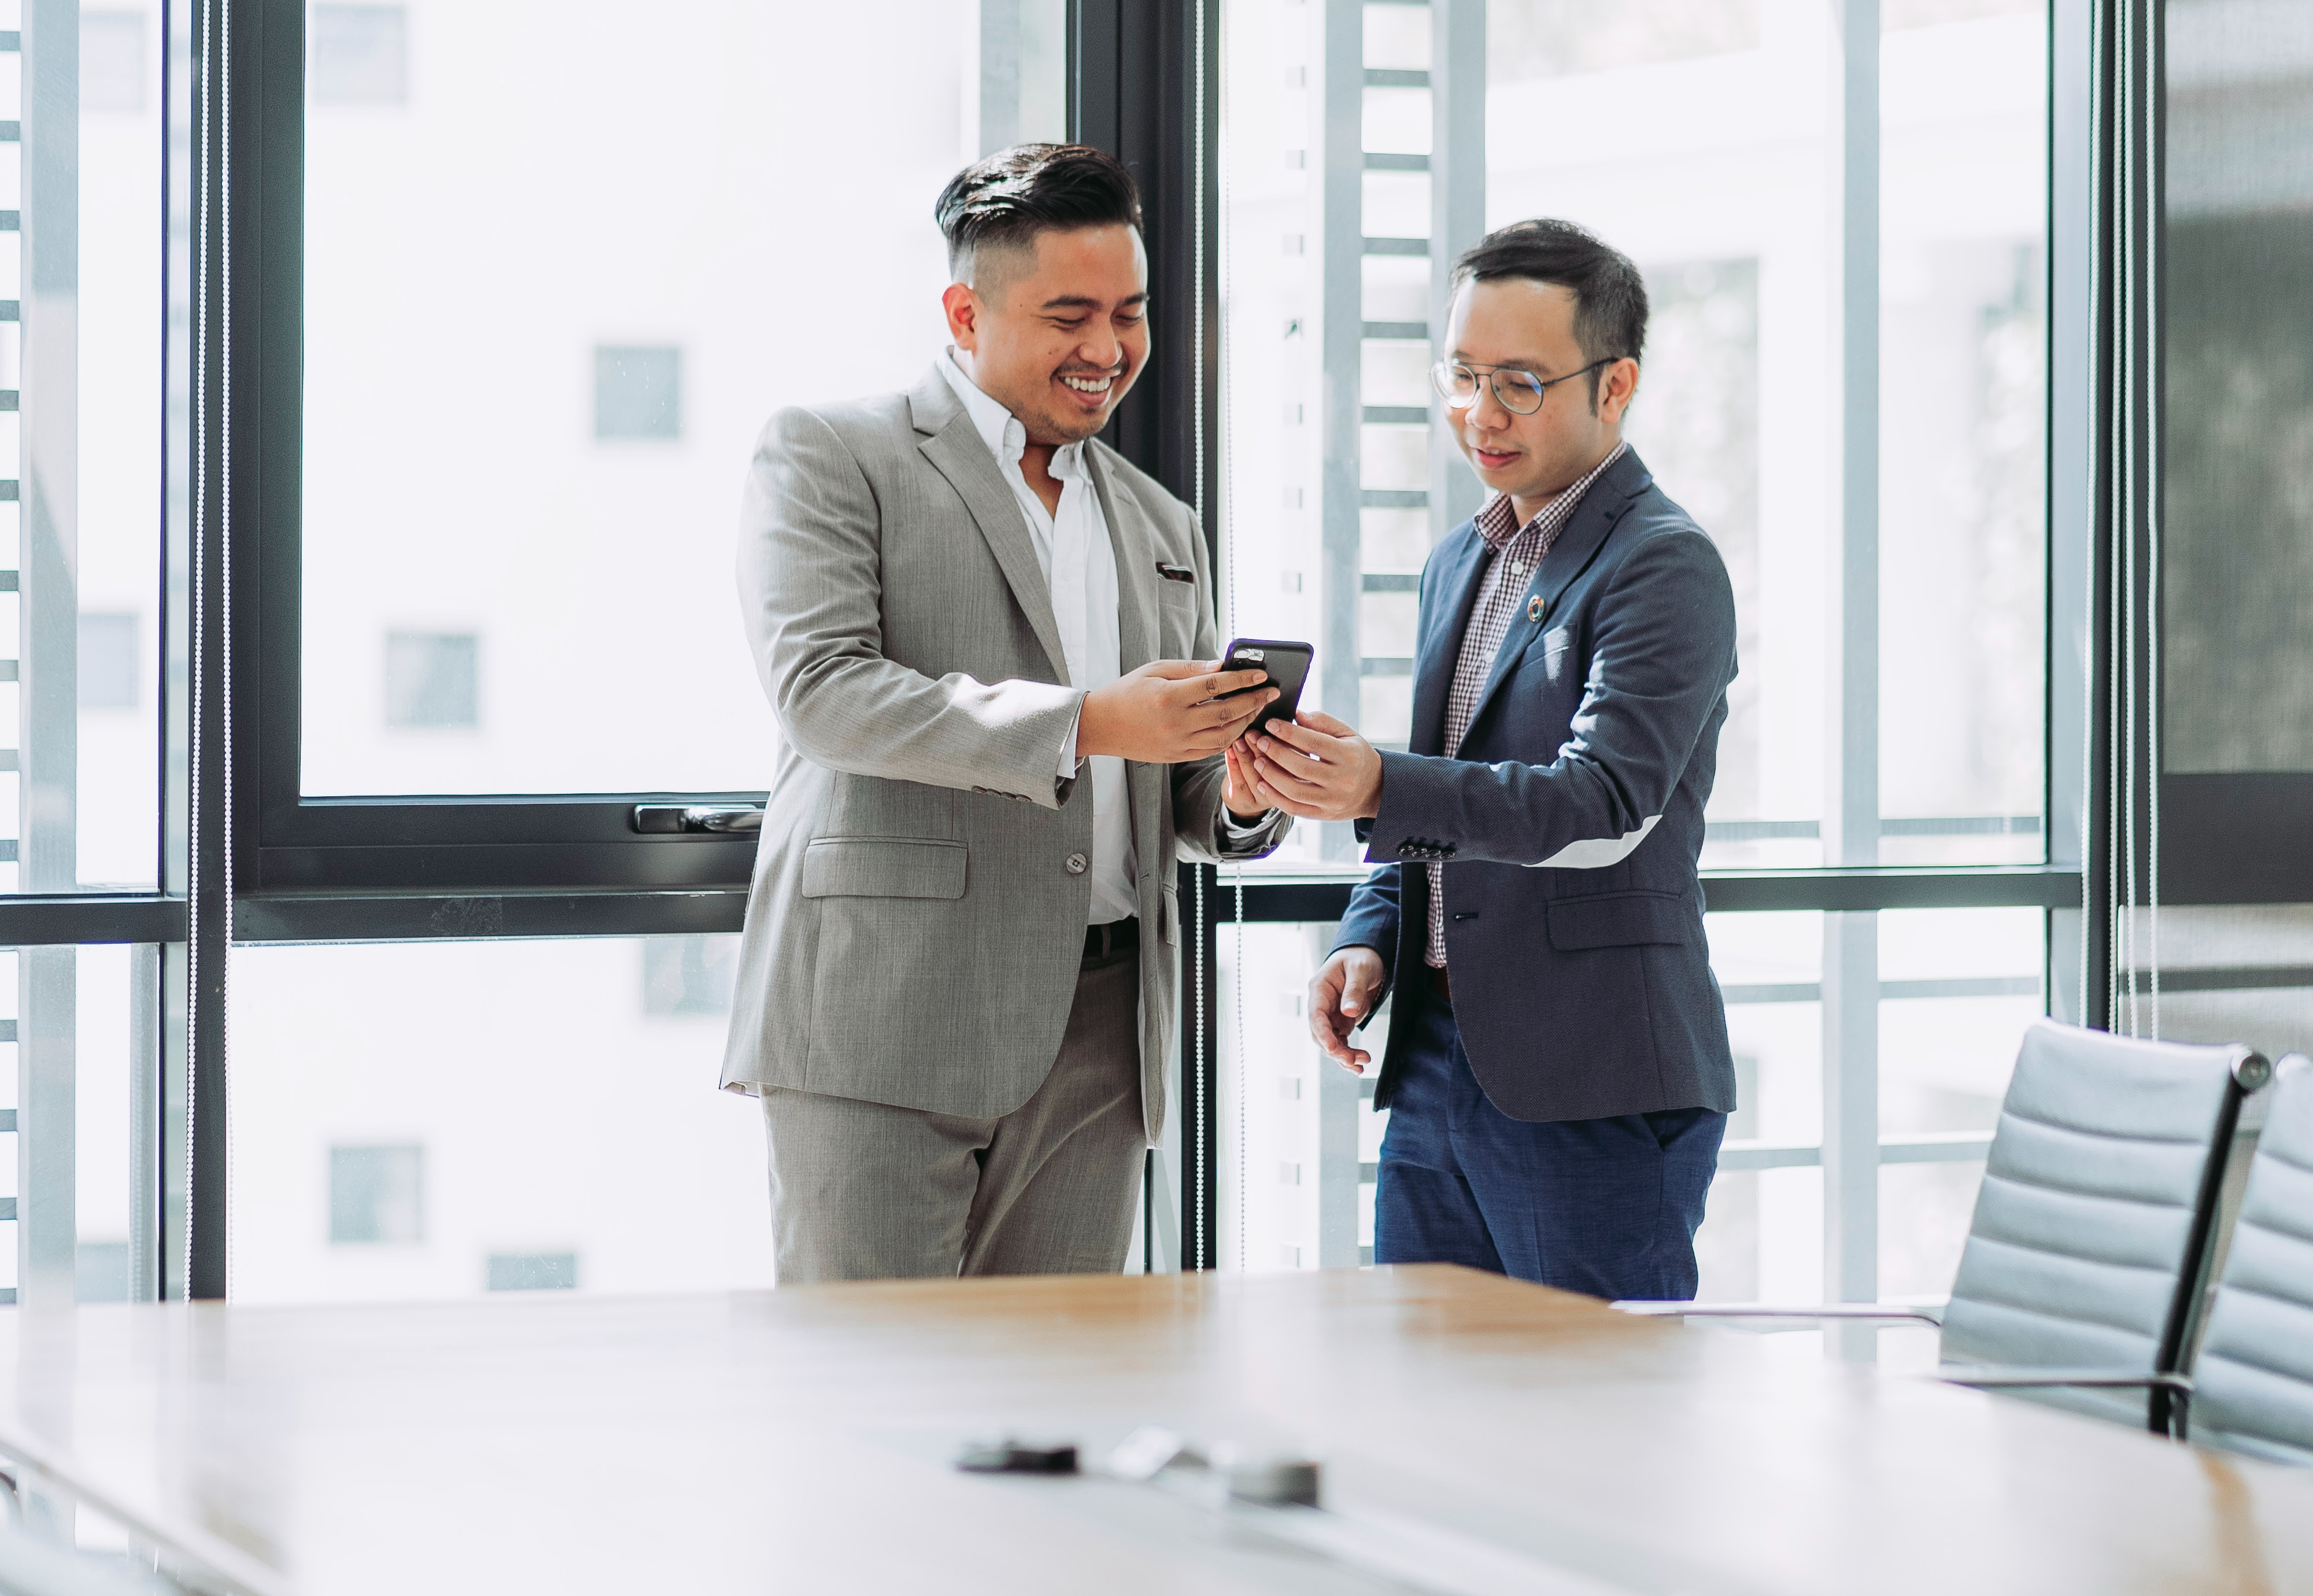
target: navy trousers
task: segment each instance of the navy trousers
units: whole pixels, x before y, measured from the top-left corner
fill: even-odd
[[[1698,1107],[1579,1121],[1536,1123],[1514,1120],[1492,1106],[1474,1077],[1449,1003],[1433,993],[1421,993],[1417,1003],[1400,999],[1398,1011],[1413,1029],[1379,1156],[1374,1255],[1376,1264],[1451,1262],[1606,1299],[1692,1300],[1698,1282],[1692,1237],[1702,1220],[1727,1115]]]

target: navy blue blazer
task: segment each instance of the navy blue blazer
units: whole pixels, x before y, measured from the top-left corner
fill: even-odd
[[[1445,863],[1446,939],[1456,1021],[1476,1078],[1495,1107],[1521,1121],[1567,1121],[1699,1107],[1732,1112],[1735,1080],[1721,996],[1710,967],[1697,862],[1736,659],[1732,587],[1717,548],[1629,452],[1593,484],[1537,570],[1499,648],[1456,758],[1441,757],[1447,692],[1488,559],[1485,543],[1466,520],[1433,549],[1421,579],[1411,752],[1385,752],[1378,815],[1357,828],[1378,868],[1356,889],[1335,944],[1373,947],[1390,968],[1396,1010],[1377,1084],[1376,1107],[1386,1107],[1403,1072],[1411,1004],[1435,1001],[1424,967],[1429,860]]]

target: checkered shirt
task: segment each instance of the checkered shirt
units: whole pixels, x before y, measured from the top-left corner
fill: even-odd
[[[1537,569],[1592,484],[1626,452],[1627,445],[1619,445],[1603,461],[1551,500],[1520,528],[1509,497],[1498,495],[1475,516],[1475,529],[1493,553],[1464,631],[1447,703],[1442,748],[1446,758],[1456,757],[1499,649]],[[1425,961],[1432,967],[1446,967],[1444,865],[1427,864],[1429,889]]]

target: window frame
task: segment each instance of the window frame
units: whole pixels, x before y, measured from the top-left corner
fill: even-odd
[[[1816,1163],[1825,1170],[1825,1297],[1868,1301],[1876,1295],[1878,1168],[1909,1156],[1878,1127],[1876,913],[1878,910],[2033,906],[2044,912],[2043,988],[2049,1012],[2094,1026],[2108,1024],[2111,955],[2106,789],[2089,780],[2104,766],[2112,660],[2109,640],[2087,620],[2109,613],[2113,505],[2095,491],[2098,444],[2125,399],[2097,376],[2111,352],[2098,341],[2098,287],[2114,255],[2113,215],[2096,199],[2098,88],[2124,79],[2090,0],[2049,0],[2045,436],[2042,860],[2037,865],[1922,868],[1843,862],[1796,870],[1703,870],[1702,882],[1713,912],[1825,912],[1825,1123],[1814,1147],[1755,1149],[1763,1161],[1729,1160],[1728,1168]],[[1839,279],[1849,328],[1866,328],[1867,355],[1842,354],[1845,570],[1837,627],[1840,653],[1865,652],[1872,688],[1842,715],[1843,816],[1825,817],[1827,844],[1837,830],[1878,826],[1878,384],[1879,8],[1875,0],[1847,0],[1837,8],[1842,186],[1848,210]],[[1218,938],[1222,924],[1339,920],[1356,876],[1321,872],[1288,877],[1200,867],[1184,893],[1207,990],[1219,991]],[[1432,0],[1431,72],[1349,75],[1331,32],[1361,15],[1362,0],[1309,0],[1331,72],[1347,84],[1430,86],[1483,79],[1483,0]],[[1183,1148],[1183,1266],[1215,1267],[1220,1259],[1218,1127],[1203,1123],[1192,1099],[1192,1138]],[[1357,482],[1358,452],[1354,336],[1327,347],[1325,475]],[[1427,163],[1441,190],[1470,163],[1445,111],[1433,106],[1434,145]],[[1218,1013],[1184,997],[1184,1058],[1217,1059],[1222,1045]],[[1332,655],[1354,659],[1355,618],[1326,620]],[[1322,245],[1329,264],[1355,260],[1356,229]],[[1357,126],[1355,101],[1326,107],[1324,125]],[[1329,577],[1350,585],[1356,568],[1331,570],[1341,552],[1328,547]],[[1842,1350],[1868,1356],[1869,1340],[1849,1336]],[[1867,727],[1860,770],[1852,737],[1859,724]],[[1433,233],[1451,225],[1433,198]],[[1217,1066],[1200,1074],[1218,1101]],[[1442,331],[1443,311],[1433,307],[1433,340]]]
[[[567,794],[309,796],[302,792],[302,604],[303,252],[267,242],[303,237],[304,7],[301,0],[221,0],[231,22],[236,71],[234,187],[254,201],[231,219],[241,242],[229,290],[235,430],[232,446],[233,884],[235,933],[242,940],[343,939],[378,916],[372,935],[629,934],[738,929],[754,851],[752,840],[705,833],[640,834],[632,824],[637,804],[761,803],[762,790],[593,792]],[[1071,0],[1069,82],[1071,123],[1079,137],[1119,152],[1141,179],[1150,224],[1152,286],[1162,304],[1183,306],[1113,427],[1116,446],[1184,498],[1205,507],[1219,502],[1218,242],[1201,218],[1218,214],[1218,0],[1178,9],[1147,0]],[[2077,869],[2060,855],[2041,866],[1711,872],[1713,901],[1856,910],[1939,903],[2077,903]],[[2063,749],[2078,745],[2049,715],[2048,796],[2053,801]]]
[[[233,593],[233,912],[237,939],[258,941],[487,935],[616,935],[739,930],[755,851],[753,840],[707,833],[641,834],[632,822],[638,804],[762,803],[763,790],[594,792],[567,794],[310,796],[303,792],[303,250],[278,242],[303,238],[304,6],[301,0],[222,0],[235,61],[233,185],[252,201],[229,222],[241,245],[227,288],[236,428],[231,453]],[[1197,306],[1208,329],[1218,320],[1213,276],[1192,269],[1196,142],[1165,114],[1191,87],[1193,31],[1176,10],[1141,0],[1074,0],[1070,9],[1068,85],[1071,122],[1084,138],[1120,153],[1140,176],[1150,224],[1152,289],[1167,304]],[[1218,458],[1218,419],[1194,379],[1203,363],[1188,337],[1165,339],[1113,424],[1112,439],[1125,454],[1179,491]]]
[[[638,803],[761,802],[761,791],[310,797],[302,792],[302,525],[304,46],[303,0],[196,0],[193,521],[187,601],[192,772],[179,826],[183,939],[164,982],[186,1056],[180,1111],[189,1134],[177,1182],[188,1205],[190,1295],[224,1294],[224,953],[228,944],[730,932],[741,929],[755,844],[713,834],[642,835],[632,828]],[[2043,863],[1938,868],[1876,866],[1705,872],[1714,910],[1815,910],[1860,916],[1881,909],[2032,905],[2050,912],[2046,986],[2054,1012],[2099,1024],[2110,959],[2098,745],[2082,741],[2104,709],[2109,657],[2087,622],[2109,588],[2109,507],[2088,484],[2111,392],[2073,370],[2100,348],[2091,280],[2112,252],[2111,217],[2090,198],[2092,86],[2115,81],[2087,0],[2051,0],[2045,693]],[[1124,454],[1200,510],[1220,504],[1218,215],[1220,0],[1069,0],[1067,85],[1072,136],[1119,153],[1143,182],[1153,288],[1169,329],[1111,435]],[[1359,870],[1246,878],[1225,915],[1217,869],[1182,867],[1196,937],[1183,997],[1182,1266],[1217,1264],[1219,1027],[1218,948],[1224,920],[1336,920]],[[1484,0],[1429,0],[1464,22]],[[1877,4],[1860,0],[1843,13],[1877,24]],[[1848,1148],[1850,1184],[1874,1165]],[[1217,558],[1220,528],[1208,512],[1204,535]]]

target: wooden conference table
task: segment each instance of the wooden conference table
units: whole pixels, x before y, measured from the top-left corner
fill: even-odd
[[[1753,1335],[1623,1318],[1590,1301],[1445,1266],[1253,1277],[1172,1276],[883,1283],[690,1298],[503,1297],[460,1304],[292,1309],[168,1306],[0,1314],[0,1451],[38,1455],[97,1500],[242,1551],[252,1587],[322,1596],[374,1592],[1300,1592],[1388,1591],[1711,1593],[2313,1592],[2313,1476],[2171,1445],[2115,1427],[1918,1379],[1779,1354]],[[1200,1440],[1322,1457],[1325,1512],[1209,1506],[1188,1491],[1113,1480],[962,1475],[948,1465],[961,1442],[1010,1432],[1078,1441],[1092,1459],[1151,1421]]]

